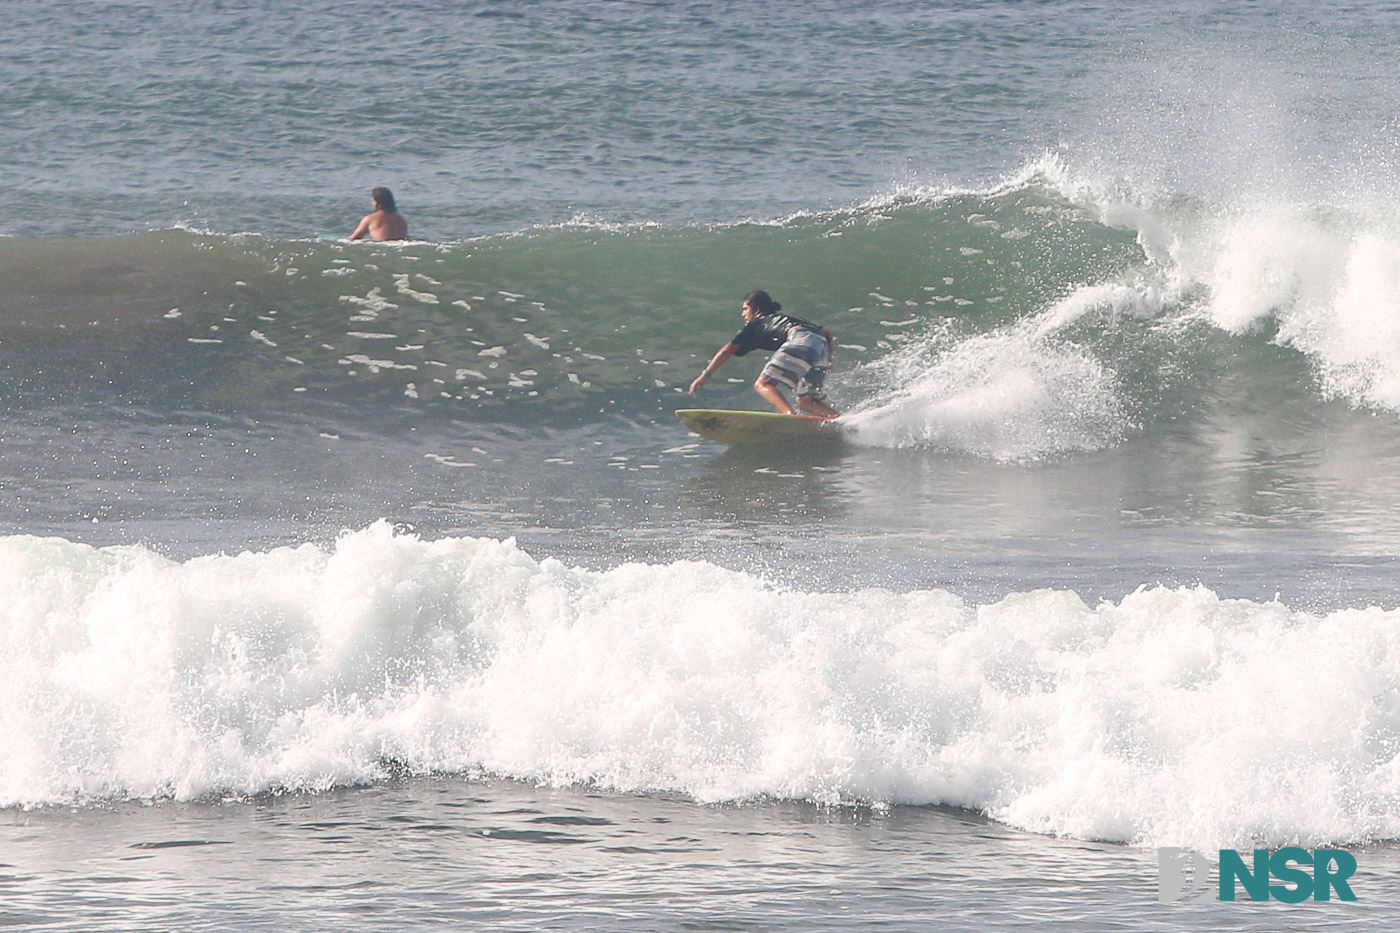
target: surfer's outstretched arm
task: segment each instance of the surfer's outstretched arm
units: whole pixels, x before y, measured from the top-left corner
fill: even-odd
[[[733,355],[737,349],[737,344],[729,343],[718,350],[705,369],[691,384],[689,392],[694,395],[706,384],[708,377]]]

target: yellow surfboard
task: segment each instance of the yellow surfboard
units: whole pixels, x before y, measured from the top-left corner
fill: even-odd
[[[840,441],[844,428],[835,421],[804,415],[786,415],[776,412],[768,412],[698,409],[676,410],[677,418],[692,432],[718,442],[731,445],[803,441]]]

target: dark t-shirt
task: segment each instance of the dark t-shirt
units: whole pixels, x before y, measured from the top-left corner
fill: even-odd
[[[799,328],[821,333],[823,328],[803,319],[778,312],[763,315],[749,322],[729,341],[736,345],[735,356],[743,356],[755,349],[768,350],[777,350],[786,341],[793,330]]]

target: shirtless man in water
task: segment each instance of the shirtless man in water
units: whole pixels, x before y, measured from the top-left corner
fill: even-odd
[[[408,232],[407,221],[397,210],[392,192],[386,187],[377,187],[372,190],[372,197],[375,211],[363,217],[355,231],[347,238],[352,241],[360,239],[367,233],[375,240],[382,241],[406,239]]]

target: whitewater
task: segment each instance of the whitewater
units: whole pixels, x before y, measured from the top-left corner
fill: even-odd
[[[99,550],[52,539],[6,538],[6,762],[0,792],[8,805],[167,795],[180,800],[326,789],[408,773],[488,773],[551,786],[586,784],[629,793],[678,792],[707,803],[768,797],[840,805],[946,804],[977,810],[1027,830],[1143,844],[1280,843],[1299,838],[1385,838],[1394,833],[1397,639],[1394,610],[1343,610],[1316,617],[1275,604],[1223,599],[1203,588],[1147,588],[1092,608],[1068,591],[1033,591],[974,606],[943,590],[805,592],[701,562],[623,565],[601,573],[533,559],[510,541],[418,538],[380,525],[341,537],[331,553],[309,546],[175,563],[134,548]],[[1298,738],[1284,751],[1260,720],[1283,709]],[[1254,793],[1261,782],[1299,804],[1291,821]],[[1181,809],[1181,790],[1207,787],[1224,770],[1236,780]]]

